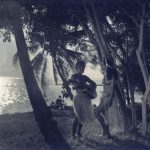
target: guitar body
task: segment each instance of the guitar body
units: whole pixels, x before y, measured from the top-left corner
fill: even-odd
[[[82,90],[84,94],[86,94],[91,98],[89,99],[93,99],[97,97],[96,87],[95,89],[90,89],[92,88],[88,87]]]
[[[73,85],[73,90],[80,89],[81,89],[82,93],[88,95],[90,99],[93,99],[97,97],[96,86],[94,89],[93,86],[92,87],[88,80],[90,79],[86,77],[87,76],[77,74],[73,74],[75,75],[71,78],[73,79],[68,80],[69,83]]]

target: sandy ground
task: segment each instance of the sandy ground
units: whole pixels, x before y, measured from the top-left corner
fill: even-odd
[[[57,122],[58,122],[58,126],[65,139],[67,142],[71,147],[71,149],[80,150],[85,150],[83,149],[92,150],[149,150],[150,148],[150,141],[147,137],[142,137],[140,134],[136,136],[130,135],[121,134],[113,135],[111,139],[108,139],[102,136],[101,137],[102,133],[101,128],[97,121],[90,124],[84,126],[82,131],[83,135],[83,138],[79,139],[72,140],[71,137],[71,130],[73,118],[73,112],[70,110],[54,110],[54,115]],[[50,150],[49,146],[45,143],[44,139],[40,132],[36,122],[35,123],[34,117],[32,112],[28,112],[30,113],[19,113],[8,115],[9,114],[1,115],[0,118],[0,150]],[[59,148],[61,149],[63,150],[63,148]]]

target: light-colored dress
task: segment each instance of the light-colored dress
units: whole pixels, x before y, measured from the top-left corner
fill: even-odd
[[[90,97],[86,94],[83,93],[82,89],[78,88],[74,90],[76,90],[76,93],[73,100],[73,106],[74,112],[80,123],[83,123],[81,124],[86,123],[93,122],[95,118],[94,111],[94,107],[92,105]],[[83,76],[82,82],[84,80],[88,82],[90,82],[88,83],[92,85],[91,86],[95,87],[96,85],[94,81],[90,80],[87,76]]]
[[[80,123],[88,123],[93,121],[94,119],[94,109],[91,103],[91,99],[85,94],[82,94],[82,92],[79,92],[79,89],[78,91],[74,97],[73,102],[73,106],[74,112],[78,119]]]

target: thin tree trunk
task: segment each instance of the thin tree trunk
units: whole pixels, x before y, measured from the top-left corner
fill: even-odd
[[[131,16],[119,3],[118,5],[126,16],[128,16],[130,20],[134,23],[135,23],[135,24],[139,29],[140,26],[136,20],[136,19]]]
[[[142,58],[144,66],[146,74],[149,75],[148,69],[146,61],[146,56],[145,55],[144,48],[142,52],[142,56],[143,60]]]
[[[129,87],[127,79],[127,74],[125,72],[125,78],[124,79],[125,81],[123,82],[125,82],[126,94],[127,103],[129,106],[130,102],[129,89]]]
[[[105,50],[105,57],[108,58],[106,57],[111,58],[110,56],[111,56],[108,50],[109,50],[109,49],[106,42],[104,38],[104,35],[103,35],[101,26],[99,22],[98,16],[96,10],[95,5],[91,0],[91,5],[93,12],[96,24],[95,23],[98,33],[98,35],[101,41],[103,49],[104,52]]]
[[[7,2],[7,7],[10,14],[10,16],[12,23],[13,30],[15,37],[18,54],[20,62],[20,64],[23,76],[31,104],[34,112],[35,118],[44,137],[47,143],[51,145],[49,146],[53,149],[59,149],[60,147],[64,147],[64,149],[71,149],[63,138],[57,127],[57,125],[56,121],[52,120],[52,113],[49,108],[48,108],[40,90],[36,81],[30,61],[27,47],[26,45],[22,27],[21,20],[19,15],[21,14],[20,10],[20,6],[13,2],[9,2],[8,4]]]
[[[62,80],[65,85],[65,87],[68,93],[71,100],[73,100],[73,93],[72,95],[71,90],[66,80],[63,76],[60,68],[57,62],[56,57],[57,56],[53,56],[53,59],[58,72]]]
[[[112,53],[120,62],[125,69],[125,73],[126,79],[125,78],[126,82],[125,80],[126,84],[127,94],[127,98],[129,98],[129,92],[130,91],[131,100],[131,104],[132,118],[132,127],[133,129],[136,128],[136,114],[135,107],[134,96],[134,92],[131,85],[130,76],[128,71],[127,70],[126,65],[119,56],[119,55],[116,54],[111,47],[112,46],[109,46]],[[129,91],[127,90],[129,89]]]
[[[124,91],[121,84],[119,79],[118,78],[117,83],[115,87],[115,93],[117,94],[118,100],[119,105],[122,117],[122,119],[124,126],[125,132],[128,132],[129,131],[130,121],[128,115],[126,104],[125,102]]]
[[[102,27],[101,29],[97,14],[95,7],[92,1],[91,3],[94,17],[93,17],[87,7],[85,2],[84,1],[84,0],[83,1],[83,4],[87,14],[87,16],[93,28],[96,40],[98,44],[98,46],[100,50],[99,54],[100,52],[101,53],[102,59],[107,59],[105,58],[113,59],[110,53],[109,52],[108,46],[104,38],[104,36],[102,32]],[[119,99],[119,106],[121,111],[122,119],[124,123],[124,127],[127,132],[129,126],[128,125],[128,118],[127,114],[126,107],[122,94],[124,93],[122,92],[121,92],[119,88],[115,89],[117,88],[114,89],[116,93],[119,98],[118,101]],[[101,55],[97,55],[99,56]],[[98,49],[97,50],[98,52]],[[100,58],[99,59],[100,61]]]
[[[54,76],[55,84],[58,85],[58,75],[56,67],[54,61],[52,61],[53,67],[53,72]]]
[[[47,96],[45,90],[47,85],[46,84],[46,80],[45,82],[46,78],[46,74],[47,66],[47,60],[48,62],[47,58],[48,60],[47,55],[46,53],[45,58],[43,64],[41,76],[41,80],[40,81],[43,94],[43,95],[45,99],[46,100],[47,100]]]
[[[145,4],[143,4],[142,17],[141,16],[140,27],[139,40],[139,44],[138,48],[136,52],[139,64],[143,75],[145,86],[145,88],[148,81],[148,74],[146,74],[146,69],[143,62],[142,58],[143,44],[143,37],[144,35],[143,34],[144,30],[143,32],[144,26],[144,17],[143,19],[145,12]]]
[[[133,130],[133,132],[136,128],[137,119],[135,118],[137,118],[136,115],[135,103],[134,96],[134,92],[131,84],[130,75],[127,69],[127,67],[125,70],[127,78],[127,81],[130,93],[131,99],[131,105],[132,119],[132,125],[131,130]]]
[[[38,61],[34,59],[39,59],[37,58],[36,57],[41,57],[42,61],[41,59],[38,63],[38,67],[37,64],[35,64],[31,67],[33,67],[36,78],[39,83],[41,82],[41,77],[44,64],[46,56],[44,53],[43,51],[42,53],[38,54],[31,62],[31,65],[34,61]]]
[[[93,21],[93,19],[90,13],[90,12],[87,7],[84,1],[85,0],[82,1],[87,14],[87,16],[93,28],[95,35],[96,40],[98,44],[99,48],[98,51],[99,49],[103,60],[105,57],[106,59],[105,50],[103,46],[100,38],[98,34],[98,32],[95,25]]]
[[[146,135],[147,133],[147,102],[148,98],[150,95],[150,78],[149,76],[149,80],[146,87],[146,92],[145,90],[144,96],[142,102],[142,120],[143,130],[143,134]]]
[[[113,59],[112,58],[112,57],[109,52],[109,48],[104,38],[104,36],[102,30],[102,29],[99,22],[98,17],[95,6],[93,2],[91,2],[91,4],[95,20],[96,24],[96,29],[97,27],[98,34],[100,38],[101,42],[103,46],[103,48],[105,52],[105,58]],[[124,91],[120,89],[122,89],[121,84],[118,84],[118,85],[120,92],[115,88],[115,91],[120,98],[119,99],[120,106],[122,113],[122,118],[125,126],[124,126],[126,131],[128,130],[128,126],[127,119],[128,118],[126,114],[127,111],[126,106],[124,99],[124,97],[122,97],[122,95],[124,92]]]
[[[102,59],[101,51],[98,44],[96,40],[92,34],[86,23],[83,23],[81,20],[80,22],[87,36],[95,48],[97,52],[98,56],[99,63],[100,61],[101,63]]]
[[[142,73],[144,80],[146,90],[144,96],[143,100],[142,101],[142,118],[143,132],[144,136],[147,132],[147,103],[149,92],[148,94],[149,88],[147,85],[148,81],[148,74],[146,72],[146,67],[143,62],[142,58],[143,44],[143,36],[144,30],[143,32],[144,26],[144,22],[145,8],[145,4],[144,2],[142,9],[142,14],[140,24],[140,29],[139,40],[139,44],[138,48],[136,52],[138,60]]]

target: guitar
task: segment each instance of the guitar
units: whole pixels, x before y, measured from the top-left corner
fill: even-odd
[[[96,88],[92,89],[94,88],[92,88],[88,85],[83,89],[82,90],[83,93],[88,95],[90,99],[93,99],[97,97],[97,95]]]
[[[90,99],[93,99],[97,97],[97,95],[96,88],[91,87],[90,83],[89,85],[88,82],[82,82],[82,80],[77,78],[74,79],[72,79],[68,80],[68,83],[73,85],[73,90],[80,89],[81,89],[82,93],[88,95]]]

